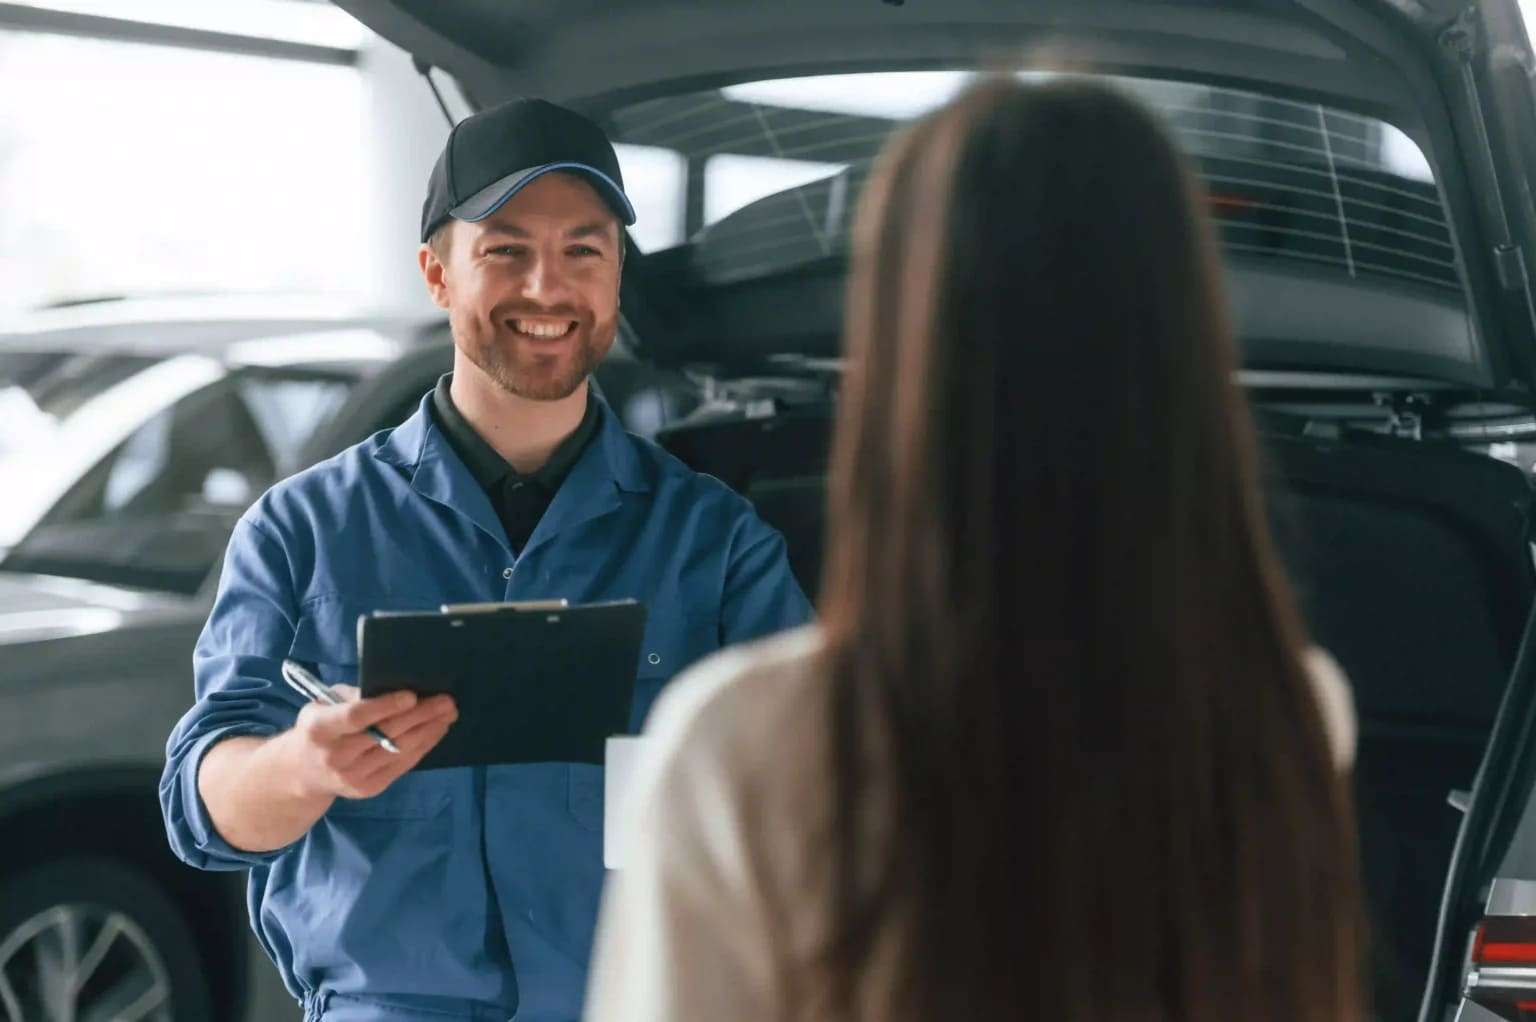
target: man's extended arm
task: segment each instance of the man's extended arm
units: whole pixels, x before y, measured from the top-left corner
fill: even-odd
[[[271,737],[234,736],[214,745],[204,756],[197,777],[198,791],[220,836],[233,847],[252,853],[279,850],[301,838],[338,797],[365,798],[376,796],[417,763],[441,739],[457,716],[450,697],[437,695],[418,704],[413,693],[401,692],[326,708],[312,703],[301,710],[294,728]],[[382,750],[364,730],[374,724],[397,742],[399,754]]]
[[[338,796],[365,797],[377,793],[417,762],[453,721],[455,711],[446,696],[415,703],[409,694],[328,707],[305,705],[280,681],[279,666],[293,644],[299,609],[283,547],[257,526],[243,518],[232,536],[214,606],[194,652],[196,701],[171,734],[160,789],[161,806],[172,850],[187,863],[204,869],[233,869],[265,864],[304,834]],[[388,754],[360,731],[375,722],[402,745],[401,754]]]

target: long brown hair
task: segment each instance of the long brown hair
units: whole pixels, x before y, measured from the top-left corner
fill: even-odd
[[[1076,78],[1031,85],[1003,78],[986,82],[910,128],[883,153],[860,205],[845,326],[848,364],[831,470],[828,551],[821,605],[831,692],[830,938],[818,963],[820,1002],[836,1018],[872,1017],[862,986],[883,934],[897,936],[886,1019],[1358,1020],[1361,927],[1352,816],[1302,660],[1307,640],[1274,552],[1257,490],[1253,425],[1231,379],[1236,364],[1216,258],[1194,179],[1154,117],[1113,89]],[[890,825],[878,841],[863,825],[873,800]]]

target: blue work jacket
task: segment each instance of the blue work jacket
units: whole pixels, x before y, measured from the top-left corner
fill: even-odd
[[[631,723],[637,731],[662,686],[678,671],[714,649],[802,624],[811,611],[789,568],[784,542],[739,495],[624,430],[610,409],[521,552],[513,552],[492,505],[432,418],[430,394],[410,420],[274,487],[243,516],[231,538],[215,603],[194,652],[196,702],[171,734],[159,793],[171,847],[188,864],[210,870],[249,869],[248,901],[255,932],[309,1018],[472,1019],[567,1022],[579,1017],[602,879],[602,768],[558,763],[414,771],[371,800],[340,800],[294,845],[262,854],[238,850],[220,837],[197,790],[198,767],[209,746],[233,735],[269,735],[292,726],[302,702],[278,674],[284,656],[318,664],[327,683],[356,681],[356,619],[376,609],[433,609],[445,603],[552,598],[583,602],[635,597],[648,608]]]

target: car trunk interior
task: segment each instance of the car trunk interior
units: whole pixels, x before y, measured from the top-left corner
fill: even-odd
[[[1337,657],[1352,681],[1360,726],[1355,778],[1365,882],[1372,912],[1374,995],[1381,1019],[1413,1017],[1429,966],[1443,884],[1462,816],[1447,799],[1471,786],[1521,638],[1527,608],[1536,589],[1529,544],[1530,485],[1520,468],[1449,444],[1350,429],[1284,414],[1260,415],[1269,504],[1276,537],[1314,640]],[[789,405],[749,387],[754,397],[663,430],[658,439],[672,454],[738,488],[787,539],[793,569],[808,593],[816,593],[823,551],[826,456],[833,415],[833,402],[811,398]]]
[[[1521,396],[1501,393],[1474,363],[1442,357],[1448,337],[1472,343],[1476,331],[1451,290],[1389,280],[1397,269],[1421,270],[1410,257],[1343,285],[1307,267],[1292,271],[1231,244],[1243,227],[1222,219],[1236,322],[1247,368],[1240,379],[1260,421],[1268,500],[1277,540],[1314,639],[1337,658],[1353,681],[1360,731],[1355,783],[1363,872],[1371,912],[1373,997],[1380,1019],[1413,1018],[1429,973],[1445,881],[1462,818],[1448,797],[1471,788],[1517,652],[1536,583],[1529,543],[1531,484],[1521,467],[1488,456],[1491,436],[1529,436],[1536,421]],[[686,247],[658,254],[635,276],[644,294],[625,304],[643,336],[663,337],[664,352],[708,378],[713,396],[698,412],[657,436],[667,450],[743,492],[787,539],[793,568],[808,593],[816,593],[823,554],[827,451],[835,415],[844,258],[813,258],[776,272],[709,283],[706,247],[736,226],[729,216]],[[1399,348],[1389,374],[1370,358],[1371,345],[1388,332]],[[831,187],[800,189],[817,214],[828,207]],[[742,209],[737,221],[760,215],[782,222],[788,202],[779,195],[777,211]]]
[[[1263,152],[1198,144],[1233,129],[1172,119],[1209,191],[1225,249],[1246,388],[1260,424],[1270,518],[1313,636],[1341,662],[1354,686],[1361,733],[1355,776],[1365,880],[1372,912],[1376,1016],[1413,1018],[1430,968],[1446,875],[1462,817],[1447,797],[1471,786],[1517,653],[1536,585],[1530,544],[1531,486],[1523,469],[1488,456],[1492,440],[1536,438],[1530,275],[1508,255],[1536,221],[1499,210],[1495,179],[1520,144],[1481,121],[1495,76],[1485,24],[1464,18],[1460,3],[1251,0],[1245,2],[854,4],[659,4],[397,0],[381,5],[340,2],[429,65],[449,69],[478,106],[527,92],[565,99],[595,115],[618,141],[675,149],[689,165],[688,244],[643,255],[625,270],[623,307],[641,355],[699,380],[703,404],[656,436],[665,449],[743,492],[787,538],[793,568],[809,594],[816,591],[822,557],[827,450],[835,414],[846,231],[872,151],[896,124],[890,118],[845,116],[841,136],[820,137],[828,114],[746,101],[730,84],[801,75],[973,67],[978,55],[1019,52],[1046,43],[1109,74],[1231,91],[1214,114],[1262,127]],[[840,173],[772,195],[706,224],[694,178],[716,154],[774,155],[798,131],[807,139],[798,156],[840,163]],[[1339,143],[1397,133],[1421,154],[1422,173],[1383,177],[1375,166],[1337,172]],[[601,83],[583,80],[593,49],[609,55]],[[660,40],[651,24],[668,20],[689,28]],[[1317,218],[1331,216],[1329,246],[1319,247]],[[779,260],[735,257],[779,244]],[[1297,184],[1295,173],[1326,173],[1324,186]],[[807,228],[795,237],[765,233],[788,222]],[[728,128],[755,119],[761,132]]]

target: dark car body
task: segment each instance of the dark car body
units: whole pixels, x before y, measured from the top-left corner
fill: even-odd
[[[659,392],[641,381],[632,390],[666,448],[745,492],[788,537],[796,573],[813,590],[819,570],[826,446],[836,395],[848,224],[873,153],[912,113],[828,110],[739,88],[824,76],[835,93],[863,75],[968,73],[1044,45],[1117,80],[1166,114],[1209,190],[1221,231],[1247,390],[1264,430],[1273,518],[1314,636],[1337,656],[1354,682],[1361,732],[1356,783],[1373,928],[1378,1018],[1439,1020],[1460,1009],[1467,940],[1531,784],[1536,677],[1524,627],[1536,584],[1530,553],[1531,487],[1523,471],[1485,456],[1491,443],[1536,438],[1536,136],[1531,49],[1513,0],[1229,0],[882,3],[596,0],[340,0],[339,5],[427,65],[449,71],[474,106],[531,93],[570,103],[597,118],[617,141],[667,150],[683,161],[685,244],[631,256],[621,286],[629,361],[606,366],[609,395],[654,371],[667,375]],[[82,841],[100,852],[160,839],[145,866],[181,899],[209,967],[239,961],[244,920],[228,886],[169,867],[150,796],[169,724],[190,700],[188,652],[207,605],[207,589],[175,596],[16,578],[38,614],[0,654],[0,789],[0,829],[24,833],[37,863],[65,856]],[[303,457],[320,458],[399,415],[443,364],[443,349],[411,348],[360,384]],[[837,172],[756,198],[718,219],[706,216],[710,160],[723,156],[828,162]],[[218,972],[219,1005],[238,1004],[239,969]],[[1406,172],[1383,155],[1402,139],[1419,155]],[[0,856],[0,882],[18,868]]]
[[[26,370],[38,396],[54,396],[63,422],[86,420],[78,443],[56,433],[26,439],[50,477],[0,472],[14,490],[8,510],[16,530],[0,560],[0,829],[9,836],[0,855],[1,914],[13,910],[40,885],[58,887],[54,900],[63,907],[89,895],[47,869],[60,863],[121,870],[151,885],[178,914],[180,927],[152,915],[142,923],[163,964],[180,1014],[261,1018],[286,1010],[285,997],[249,935],[241,885],[227,877],[196,875],[169,856],[154,795],[167,733],[190,703],[192,645],[206,617],[224,544],[244,505],[275,479],[358,437],[359,422],[380,426],[450,361],[439,324],[377,321],[283,312],[281,301],[267,300],[259,312],[238,301],[86,310],[42,317],[0,336],[0,386],[17,385]],[[247,416],[234,417],[242,383],[304,380],[342,393],[289,458],[276,457]],[[102,493],[123,477],[136,437],[162,436],[169,461],[154,478],[174,493],[147,486],[108,510]],[[187,1005],[186,955],[178,945],[191,940],[202,987]],[[420,369],[402,392],[379,374],[397,361]],[[224,500],[202,500],[202,479],[222,480]],[[24,982],[29,962],[16,962],[9,976],[13,987]],[[9,938],[26,919],[0,919],[0,933]],[[138,982],[128,969],[117,980],[126,987]]]
[[[909,74],[898,89],[927,87],[920,75],[1016,65],[1039,48],[1122,83],[1164,113],[1203,179],[1220,229],[1247,389],[1263,427],[1272,515],[1314,637],[1335,652],[1353,680],[1362,733],[1356,778],[1365,879],[1371,903],[1378,1017],[1440,1019],[1461,1010],[1461,947],[1479,915],[1499,840],[1489,827],[1488,734],[1530,696],[1524,626],[1536,585],[1530,554],[1531,488],[1526,473],[1485,456],[1499,441],[1528,458],[1536,377],[1536,123],[1530,42],[1514,0],[1192,0],[1138,3],[974,1],[834,4],[795,0],[780,4],[450,0],[338,1],[423,64],[449,71],[475,106],[532,93],[568,101],[596,117],[617,141],[674,151],[687,164],[687,243],[642,257],[626,273],[625,313],[651,359],[756,383],[661,436],[672,451],[742,488],[787,535],[802,578],[814,584],[820,555],[820,497],[833,401],[849,219],[874,150],[912,114],[846,105],[866,74]],[[723,156],[830,162],[841,169],[713,220],[707,216],[709,162]],[[1406,172],[1384,157],[1401,135],[1423,163]],[[823,79],[822,90],[742,88]]]
[[[11,486],[11,501],[0,509],[13,532],[0,555],[0,834],[0,952],[0,1018],[25,1017],[35,963],[21,931],[54,914],[114,897],[93,884],[103,874],[139,893],[81,932],[100,934],[105,926],[130,927],[166,972],[154,982],[128,962],[116,963],[116,989],[168,988],[177,1018],[267,1019],[293,1016],[293,1006],[250,934],[240,877],[191,871],[170,856],[155,796],[167,735],[192,701],[192,647],[209,613],[225,546],[238,516],[270,484],[409,416],[453,359],[444,320],[282,315],[284,301],[266,298],[258,311],[239,300],[112,307],[41,316],[0,336],[0,392],[18,386],[61,421],[57,428],[12,438],[28,457],[0,462],[0,485]],[[598,374],[635,429],[690,408],[687,382],[647,371],[619,350]]]

